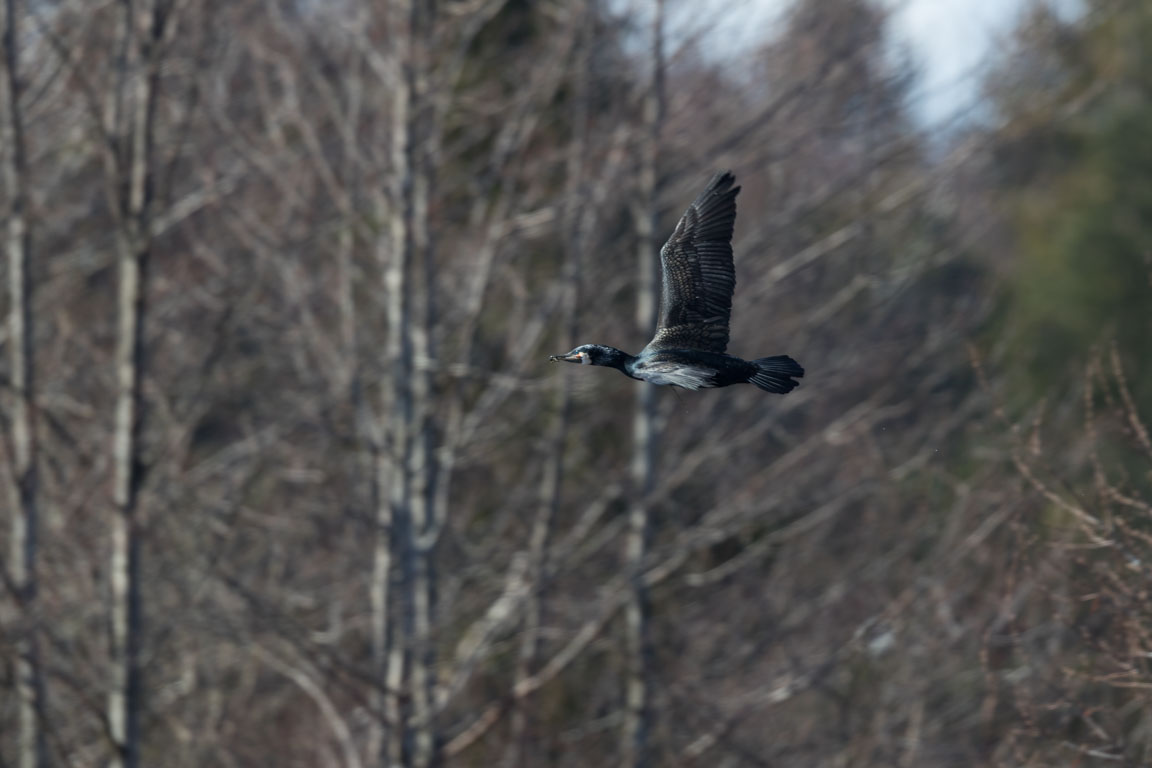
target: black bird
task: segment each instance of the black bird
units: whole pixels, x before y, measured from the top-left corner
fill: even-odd
[[[654,338],[636,357],[607,345],[580,345],[567,354],[550,356],[550,360],[613,367],[632,378],[656,384],[676,386],[694,390],[749,382],[768,392],[784,394],[799,385],[792,377],[803,377],[804,369],[786,354],[748,361],[725,354],[729,336],[729,320],[735,280],[731,241],[736,213],[735,199],[740,189],[730,171],[716,174],[706,188],[687,210],[661,251],[662,287],[658,324]]]

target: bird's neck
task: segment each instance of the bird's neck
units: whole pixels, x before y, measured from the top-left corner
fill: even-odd
[[[630,375],[630,364],[636,360],[635,357],[621,350],[610,347],[604,347],[604,361],[598,364],[603,366],[616,368],[618,370]]]

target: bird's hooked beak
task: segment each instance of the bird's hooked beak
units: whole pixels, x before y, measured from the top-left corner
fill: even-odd
[[[558,362],[562,361],[574,363],[582,363],[583,352],[577,354],[571,354],[551,355],[548,359],[552,362]]]

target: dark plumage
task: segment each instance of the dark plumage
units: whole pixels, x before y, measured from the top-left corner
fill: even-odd
[[[748,361],[725,354],[735,279],[731,242],[736,214],[735,198],[740,190],[730,172],[718,173],[682,217],[661,252],[662,284],[660,311],[654,339],[636,357],[606,345],[581,345],[565,355],[551,355],[551,360],[613,367],[634,379],[692,389],[723,387],[739,383],[751,383],[766,391],[783,394],[799,385],[792,377],[802,377],[805,371],[792,358],[782,355]]]

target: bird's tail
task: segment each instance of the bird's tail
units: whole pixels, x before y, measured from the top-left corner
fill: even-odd
[[[784,394],[789,392],[797,386],[799,382],[790,377],[800,377],[804,376],[804,370],[796,361],[785,355],[762,358],[751,361],[756,368],[756,372],[749,377],[748,381],[763,390],[774,393]]]

